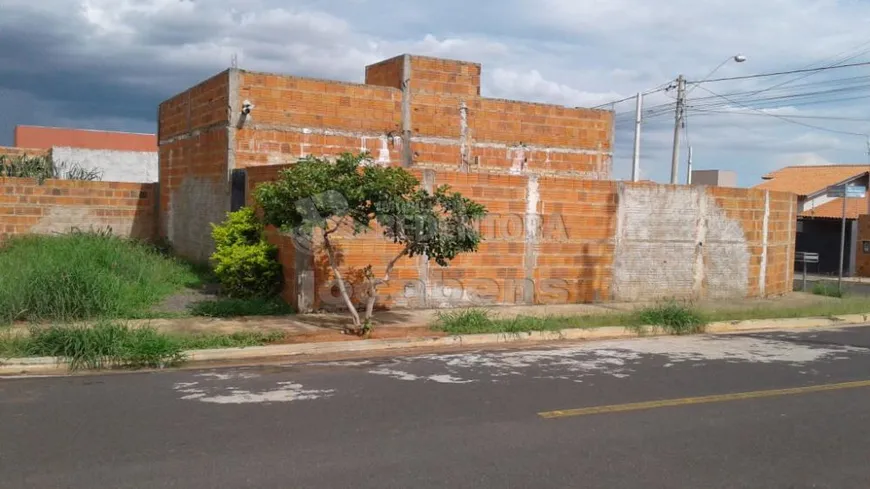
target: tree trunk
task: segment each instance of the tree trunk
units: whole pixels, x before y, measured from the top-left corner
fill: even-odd
[[[324,245],[327,251],[330,266],[335,276],[342,297],[352,317],[355,328],[359,329],[362,323],[356,308],[348,293],[341,274],[336,263],[334,252],[329,236],[332,231],[323,230]],[[337,229],[337,227],[333,229],[333,231]]]

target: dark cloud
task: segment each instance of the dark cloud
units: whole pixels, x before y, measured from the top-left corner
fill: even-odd
[[[360,82],[365,64],[406,52],[471,60],[484,63],[484,95],[574,105],[593,105],[661,84],[681,72],[700,77],[733,51],[742,51],[751,58],[745,66],[724,66],[719,74],[741,74],[797,65],[859,46],[870,8],[866,3],[827,2],[824,9],[814,0],[732,0],[728,2],[613,0],[607,2],[579,0],[427,1],[397,0],[56,0],[0,0],[0,103],[14,110],[0,121],[0,144],[9,144],[14,123],[57,125],[153,132],[157,103],[226,68],[235,53],[242,68]],[[690,121],[698,155],[716,155],[704,163],[729,167],[757,178],[765,161],[783,161],[791,152],[807,161],[816,153],[831,161],[864,160],[863,145],[841,137],[811,137],[813,130],[760,117],[739,119],[728,115]],[[666,178],[671,134],[667,116],[645,124],[644,148],[647,176]],[[631,150],[633,123],[620,119],[616,135],[619,164]],[[860,106],[838,108],[843,115],[860,114]],[[618,112],[632,112],[631,102],[615,107]],[[722,90],[763,86],[759,84],[739,84]],[[826,109],[812,106],[803,113]]]

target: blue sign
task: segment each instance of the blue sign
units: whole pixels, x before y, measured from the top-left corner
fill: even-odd
[[[864,198],[868,189],[864,186],[844,186],[832,186],[827,188],[827,196],[831,198]]]

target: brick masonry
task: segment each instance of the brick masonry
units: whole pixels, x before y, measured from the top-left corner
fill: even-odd
[[[156,184],[146,184],[65,180],[47,180],[41,184],[34,179],[14,178],[0,178],[0,241],[16,235],[65,233],[75,229],[86,231],[111,229],[113,235],[148,240],[155,238],[156,226]]]
[[[480,97],[480,64],[405,55],[366,67],[366,85],[230,69],[160,104],[158,118],[159,166],[161,189],[160,235],[167,238],[184,257],[204,261],[213,250],[207,223],[220,219],[229,208],[229,174],[233,169],[291,163],[306,155],[333,156],[348,151],[368,151],[379,164],[517,175],[572,175],[593,179],[610,178],[612,112],[492,99]],[[249,115],[240,113],[245,100],[255,106]]]
[[[480,64],[404,55],[366,67],[366,85],[235,70],[225,72],[160,105],[161,232],[187,257],[205,259],[211,251],[208,223],[221,220],[229,204],[229,173],[236,168],[246,170],[248,204],[256,184],[275,178],[280,169],[308,155],[331,157],[343,152],[369,151],[377,164],[407,166],[428,189],[444,183],[487,206],[491,214],[480,224],[484,240],[479,253],[461,256],[445,269],[418,257],[399,262],[390,283],[382,289],[387,306],[434,307],[470,304],[539,304],[668,298],[755,297],[790,292],[797,202],[793,194],[750,190],[611,182],[612,112],[480,97]],[[302,311],[340,305],[330,270],[317,240],[295,240],[270,230],[270,240],[278,245],[287,280],[284,296]],[[343,275],[353,283],[366,264],[382,269],[398,250],[374,233],[335,237],[341,249]],[[240,111],[245,100],[255,106],[249,115]]]
[[[329,156],[348,150],[368,150],[379,163],[422,167],[468,169],[511,174],[570,174],[597,179],[607,179],[610,175],[612,113],[607,111],[565,107],[480,97],[480,64],[413,56],[401,56],[367,67],[365,85],[244,71],[239,72],[238,99],[250,101],[256,106],[250,116],[241,121],[236,116],[233,123],[240,127],[235,142],[237,168],[254,165],[291,163],[306,155]],[[409,144],[410,162],[404,162],[402,157],[404,144]],[[411,131],[409,141],[402,138],[404,129]],[[401,79],[407,73],[407,85]]]
[[[527,175],[521,176],[427,170],[412,170],[425,187],[445,184],[485,205],[490,213],[479,225],[484,240],[478,253],[461,255],[445,269],[420,257],[400,261],[390,283],[382,288],[385,306],[436,307],[495,304],[550,304],[607,301],[634,301],[676,298],[687,299],[776,296],[790,292],[793,275],[794,233],[797,199],[793,194],[746,189],[674,186]],[[314,309],[342,306],[324,252],[318,248],[319,240],[298,247],[291,238],[270,231],[270,240],[278,245],[289,283],[284,297],[296,305],[301,298]],[[358,286],[360,269],[371,263],[378,272],[399,251],[375,230],[366,234],[337,236],[343,275]],[[258,184],[276,178],[282,166],[248,168],[248,204],[252,206],[251,193]]]
[[[110,131],[17,125],[14,132],[14,145],[20,147],[50,149],[54,147],[67,147],[72,148],[139,152],[154,152],[157,148],[157,137],[153,134],[144,134]]]
[[[179,255],[195,261],[206,261],[213,250],[210,223],[221,221],[230,209],[230,172],[232,168],[232,153],[230,145],[233,129],[229,123],[231,111],[229,94],[231,83],[236,74],[230,69],[160,104],[158,112],[159,164],[160,208],[158,230],[159,236],[167,239]]]

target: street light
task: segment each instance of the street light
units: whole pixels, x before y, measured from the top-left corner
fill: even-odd
[[[680,132],[684,119],[684,113],[687,95],[699,85],[708,79],[726,64],[731,61],[738,63],[744,63],[747,59],[744,55],[738,54],[727,58],[709,73],[701,80],[697,82],[693,82],[693,86],[687,93],[686,88],[686,81],[684,75],[679,75],[676,81],[677,89],[677,95],[675,115],[675,122],[673,148],[672,153],[671,184],[678,184],[678,175]]]

